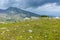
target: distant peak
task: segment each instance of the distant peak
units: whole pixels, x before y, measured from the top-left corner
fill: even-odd
[[[7,9],[11,9],[9,8],[14,9],[19,9],[21,8],[14,7],[10,7]]]
[[[10,7],[7,9],[18,9],[15,7]]]
[[[15,7],[10,7],[6,10],[22,10],[22,9]]]

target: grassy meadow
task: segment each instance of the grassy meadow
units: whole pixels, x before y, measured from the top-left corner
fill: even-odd
[[[5,24],[0,23],[0,40],[60,40],[60,19],[51,19],[45,18],[41,18],[37,20],[27,20],[22,22],[8,23],[3,23]]]

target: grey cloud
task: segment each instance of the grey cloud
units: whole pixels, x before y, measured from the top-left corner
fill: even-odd
[[[10,6],[21,8],[25,8],[32,7],[36,7],[41,6],[48,3],[57,3],[57,5],[60,5],[60,0],[0,0],[0,7],[12,7]],[[2,4],[2,2],[3,2],[3,3]]]

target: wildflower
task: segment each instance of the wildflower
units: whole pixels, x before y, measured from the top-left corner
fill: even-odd
[[[32,38],[32,36],[29,37]]]
[[[8,29],[5,27],[1,28],[0,29]]]

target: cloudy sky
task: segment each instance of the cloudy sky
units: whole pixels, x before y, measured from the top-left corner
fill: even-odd
[[[51,15],[60,16],[60,0],[0,0],[0,9],[7,9],[9,7],[15,7],[29,11],[33,12],[34,13],[40,14],[41,15],[42,14],[43,15],[47,14],[45,15]]]

